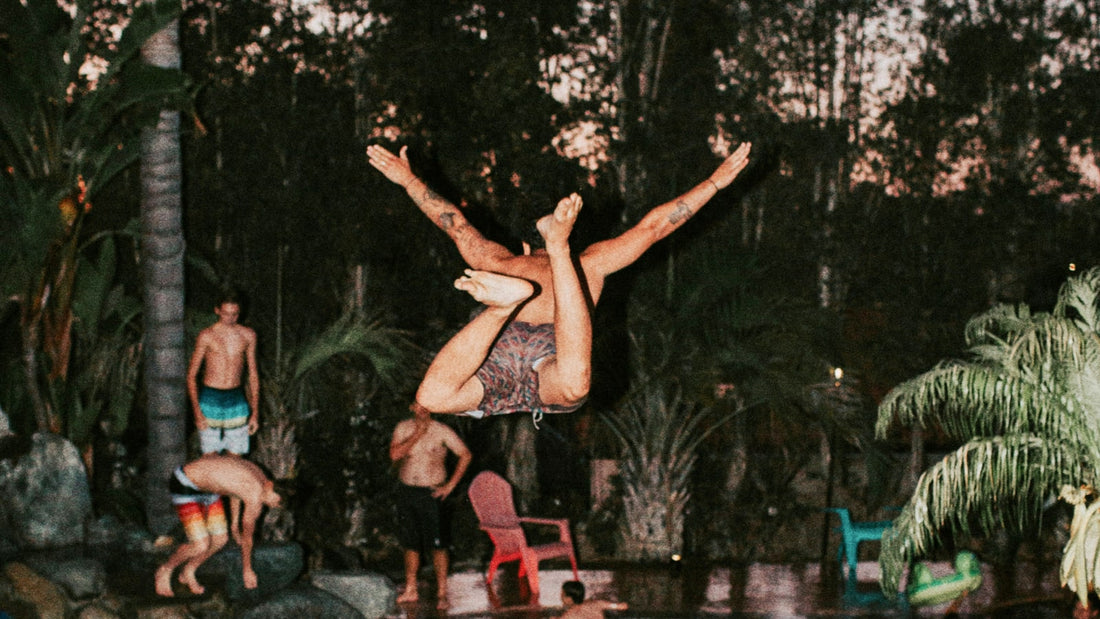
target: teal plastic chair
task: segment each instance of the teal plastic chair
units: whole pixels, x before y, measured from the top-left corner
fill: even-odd
[[[856,576],[858,557],[858,545],[864,541],[881,541],[882,535],[892,524],[892,520],[874,521],[853,521],[848,508],[838,508],[830,507],[823,510],[838,514],[841,524],[835,529],[842,535],[842,541],[838,548],[838,562],[840,562],[842,575],[844,563],[847,562],[848,568],[848,578],[854,580]]]

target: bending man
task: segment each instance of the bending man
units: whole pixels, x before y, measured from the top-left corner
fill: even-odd
[[[178,547],[165,563],[157,569],[155,577],[156,592],[163,596],[173,596],[171,577],[174,569],[183,563],[178,580],[198,596],[206,591],[196,580],[196,571],[200,565],[221,549],[229,539],[222,503],[222,494],[243,502],[240,543],[244,586],[251,590],[258,586],[257,577],[252,567],[252,552],[255,527],[264,506],[275,507],[280,506],[281,498],[274,488],[274,484],[257,465],[233,454],[208,454],[177,469],[168,482],[172,499],[189,540]]]
[[[583,404],[589,390],[591,370],[591,325],[588,302],[594,307],[601,296],[606,277],[634,263],[648,248],[680,227],[746,167],[751,145],[745,142],[705,180],[671,201],[655,207],[625,233],[589,246],[578,256],[582,285],[569,251],[568,238],[582,203],[575,194],[560,201],[552,214],[541,218],[536,225],[547,247],[533,250],[525,243],[521,256],[479,234],[456,206],[433,191],[412,172],[405,146],[397,156],[377,144],[367,148],[370,163],[391,181],[402,186],[423,213],[450,237],[471,269],[454,284],[488,307],[440,350],[416,393],[417,404],[435,413],[466,413],[476,417],[530,410],[537,420],[543,412],[570,412]]]

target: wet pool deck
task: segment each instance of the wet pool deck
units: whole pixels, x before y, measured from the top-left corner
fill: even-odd
[[[878,589],[878,564],[874,562],[859,563],[857,584],[846,586],[836,571],[822,570],[820,564],[790,565],[756,564],[744,567],[636,566],[615,566],[608,569],[585,569],[579,573],[589,599],[605,599],[628,602],[630,610],[608,616],[627,617],[897,617],[942,616],[954,610],[957,616],[990,617],[1067,617],[1072,615],[1072,595],[1058,586],[1057,566],[1019,567],[1014,578],[997,580],[988,565],[983,565],[983,584],[953,609],[947,604],[917,608],[887,601]],[[490,587],[486,587],[483,572],[459,571],[449,577],[449,611],[435,611],[435,595],[430,587],[431,573],[421,575],[420,604],[402,605],[392,617],[403,618],[438,617],[466,617],[516,618],[555,617],[561,614],[560,590],[562,582],[573,579],[569,569],[544,569],[540,571],[541,589],[537,603],[532,601],[512,570],[505,570]],[[932,574],[937,577],[952,573],[950,563],[930,563]]]

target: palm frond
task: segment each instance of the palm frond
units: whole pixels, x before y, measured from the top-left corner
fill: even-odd
[[[968,535],[974,527],[985,534],[1002,527],[1022,527],[1029,518],[1041,513],[1043,504],[1064,484],[1080,482],[1083,474],[1079,452],[1073,445],[1034,434],[1016,434],[1011,436],[977,439],[970,441],[923,473],[912,496],[883,538],[880,558],[883,592],[896,592],[903,572],[913,558],[927,554],[936,544],[945,528]]]
[[[976,436],[992,436],[1012,432],[1040,432],[1072,440],[1086,427],[1083,418],[1067,407],[1065,399],[1019,377],[1010,375],[999,368],[956,362],[947,362],[894,388],[881,402],[875,429],[877,438],[885,438],[894,422],[925,427],[936,423],[952,438],[963,440]]]
[[[366,361],[382,384],[398,390],[410,372],[415,346],[404,331],[385,326],[381,319],[346,313],[314,339],[307,342],[296,353],[290,373],[290,382],[296,384],[332,359],[345,356],[358,357]]]
[[[1054,310],[1054,314],[1075,319],[1082,331],[1093,334],[1100,332],[1100,313],[1098,313],[1098,301],[1100,301],[1100,268],[1093,268],[1077,276],[1069,278],[1060,289]],[[1077,316],[1072,316],[1068,310],[1072,310]]]

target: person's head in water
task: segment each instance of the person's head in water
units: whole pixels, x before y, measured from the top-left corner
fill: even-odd
[[[569,606],[582,603],[585,597],[585,588],[582,582],[574,580],[566,581],[562,584],[562,600],[565,605]]]

